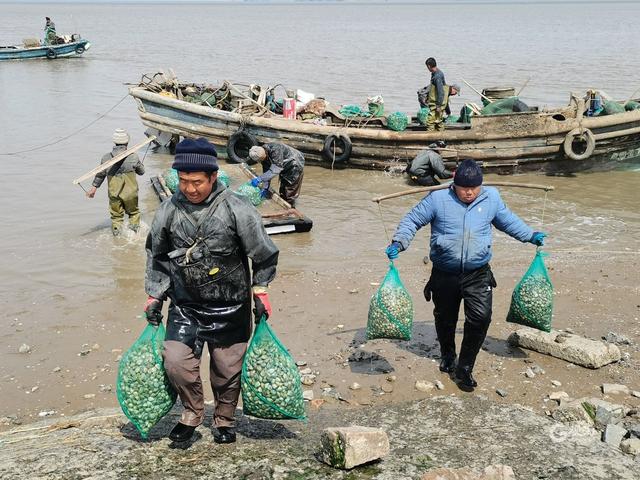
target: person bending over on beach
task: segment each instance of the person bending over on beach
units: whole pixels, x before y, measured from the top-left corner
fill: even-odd
[[[256,323],[272,314],[266,287],[275,277],[279,251],[265,231],[260,215],[247,198],[236,194],[217,181],[218,164],[216,150],[205,138],[185,139],[177,145],[173,166],[179,174],[179,191],[159,206],[146,242],[147,256],[145,287],[148,297],[145,307],[147,322],[156,325],[161,321],[163,300],[170,299],[163,354],[165,370],[171,383],[179,394],[184,410],[180,420],[169,434],[171,441],[182,442],[191,439],[196,428],[203,422],[205,410],[200,365],[204,344],[208,346],[211,384],[215,400],[214,421],[214,441],[219,444],[236,442],[234,414],[240,393],[240,377],[243,360],[251,333],[251,305],[253,296]]]
[[[448,179],[453,177],[453,172],[447,170],[440,154],[435,151],[439,148],[445,148],[444,142],[438,142],[430,144],[428,148],[420,152],[407,167],[406,171],[412,181],[422,186],[433,186],[441,184],[435,177],[436,175],[441,179]]]
[[[142,175],[146,172],[144,166],[136,153],[132,153],[106,170],[95,175],[91,188],[86,193],[87,197],[93,198],[106,177],[108,184],[109,208],[112,225],[112,235],[117,236],[121,235],[125,212],[129,218],[129,228],[137,233],[140,226],[140,213],[138,205],[138,186],[135,174]],[[127,150],[129,139],[128,133],[122,129],[116,129],[112,138],[115,145],[110,153],[105,154],[101,159],[101,163],[105,163]]]
[[[478,385],[471,373],[490,324],[492,312],[492,291],[497,285],[490,267],[492,236],[492,226],[518,240],[542,246],[546,233],[535,232],[517,216],[507,208],[496,188],[482,186],[482,171],[475,161],[466,158],[457,168],[453,183],[449,188],[432,192],[420,201],[400,222],[386,253],[389,259],[396,259],[401,251],[407,250],[418,229],[431,223],[430,258],[433,265],[430,278],[424,289],[425,300],[430,301],[433,296],[435,326],[441,353],[440,371],[454,374],[453,378],[462,390],[471,391]],[[464,333],[458,360],[456,356],[455,334],[460,304],[464,300]]]
[[[294,148],[282,143],[268,143],[261,146],[257,146],[251,147],[249,154],[250,158],[257,162],[261,162],[264,174],[252,180],[251,184],[256,187],[262,183],[263,189],[263,195],[267,195],[271,179],[279,175],[280,185],[278,194],[294,208],[300,193],[304,172],[304,157],[302,153]]]

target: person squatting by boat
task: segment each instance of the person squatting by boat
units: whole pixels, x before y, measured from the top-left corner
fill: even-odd
[[[439,148],[443,148],[447,145],[441,141],[429,144],[428,148],[418,153],[407,167],[406,170],[411,180],[421,186],[431,186],[438,185],[441,183],[435,178],[436,174],[439,179],[448,179],[453,177],[453,172],[447,169],[440,154],[434,151]]]
[[[136,176],[145,174],[145,168],[136,153],[132,153],[106,170],[95,175],[92,186],[86,193],[87,197],[94,198],[96,192],[106,177],[108,184],[109,206],[113,236],[121,235],[125,212],[129,217],[129,228],[135,232],[139,231],[140,223],[140,213],[138,205],[138,187]],[[115,145],[110,153],[105,154],[101,160],[101,164],[109,161],[126,150],[129,142],[129,134],[123,129],[116,129],[112,138]]]
[[[431,275],[424,289],[425,300],[429,302],[433,296],[435,326],[441,353],[440,371],[454,374],[454,379],[462,390],[472,391],[477,385],[472,373],[477,356],[486,336],[491,320],[493,290],[497,285],[489,264],[491,258],[492,226],[518,240],[540,246],[544,243],[545,233],[535,232],[516,215],[507,208],[496,188],[482,186],[482,171],[475,161],[468,159],[461,162],[456,171],[453,184],[449,188],[432,192],[418,203],[400,222],[386,253],[389,259],[395,260],[401,252],[407,250],[417,231],[431,223],[430,250],[430,259],[433,265]],[[464,333],[458,360],[456,355],[455,334],[460,304],[463,300],[465,316]]]
[[[279,195],[294,208],[296,201],[300,194],[304,173],[304,155],[299,150],[282,143],[268,143],[261,146],[255,146],[250,149],[249,156],[253,161],[261,162],[263,170],[263,174],[251,181],[251,185],[256,187],[262,184],[263,192],[263,196],[267,195],[270,183],[273,178],[278,175],[280,180]]]
[[[253,297],[256,324],[264,315],[268,318],[272,312],[266,287],[275,277],[279,251],[264,229],[260,214],[246,198],[233,192],[217,181],[217,154],[213,145],[203,138],[195,140],[185,139],[177,145],[173,167],[179,174],[179,191],[159,206],[146,242],[147,258],[145,289],[148,296],[145,309],[148,322],[155,325],[161,322],[163,301],[170,300],[163,354],[165,370],[171,383],[178,393],[185,411],[168,437],[174,441],[188,441],[204,418],[204,399],[200,368],[204,344],[208,345],[211,384],[216,404],[214,414],[214,440],[218,443],[232,443],[236,440],[234,415],[240,392],[240,377],[243,360],[251,333],[251,302]]]

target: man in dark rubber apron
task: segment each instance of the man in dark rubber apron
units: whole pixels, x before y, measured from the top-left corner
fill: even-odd
[[[179,174],[179,192],[161,204],[155,216],[147,241],[147,264],[145,287],[148,298],[145,308],[147,319],[152,324],[160,323],[163,300],[169,299],[167,330],[163,353],[165,370],[184,407],[181,419],[169,435],[175,441],[188,441],[204,418],[204,395],[199,369],[204,345],[208,346],[210,361],[210,378],[215,400],[214,423],[214,439],[218,444],[235,442],[234,415],[240,392],[240,376],[243,359],[251,333],[251,301],[254,297],[256,319],[272,313],[266,289],[275,276],[279,251],[265,231],[260,215],[245,197],[236,194],[217,181],[218,164],[215,148],[206,139],[185,139],[177,145],[173,166]]]

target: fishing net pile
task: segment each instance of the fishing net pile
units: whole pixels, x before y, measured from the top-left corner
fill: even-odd
[[[241,185],[236,189],[236,193],[237,193],[248,198],[253,205],[257,207],[257,206],[261,205],[264,200],[264,198],[261,193],[261,189],[257,187],[252,186],[250,182],[246,182]]]
[[[409,122],[409,118],[405,113],[401,112],[395,112],[387,116],[387,125],[389,129],[396,131],[404,131],[407,127]]]

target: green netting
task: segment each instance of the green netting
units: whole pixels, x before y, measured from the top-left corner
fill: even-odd
[[[621,113],[625,113],[625,108],[620,103],[613,101],[605,101],[603,105],[603,109],[599,114],[599,116],[603,116]]]
[[[451,124],[454,123],[458,123],[460,117],[457,115],[450,115],[445,119],[445,123]]]
[[[384,104],[382,103],[369,103],[368,105],[368,109],[369,113],[373,116],[383,116],[384,114]]]
[[[243,361],[241,377],[241,388],[244,413],[260,418],[269,419],[306,419],[300,374],[294,360],[287,350],[278,339],[268,324],[264,316],[257,326]]]
[[[356,105],[344,105],[339,111],[340,114],[345,117],[360,116],[371,116],[371,112],[363,110],[360,106]]]
[[[407,340],[411,339],[414,312],[412,298],[400,280],[399,274],[393,263],[390,261],[389,269],[382,283],[370,301],[366,334],[366,339],[386,338]]]
[[[514,111],[514,104],[519,101],[518,97],[514,96],[492,102],[483,107],[480,111],[482,115],[488,115],[510,113]]]
[[[639,102],[631,101],[627,101],[625,105],[625,110],[627,111],[631,111],[640,109],[640,104]]]
[[[405,113],[401,112],[395,112],[387,116],[387,125],[391,130],[398,131],[404,131],[407,127],[409,122],[409,118]]]
[[[551,328],[553,305],[553,288],[543,259],[548,254],[538,250],[529,268],[513,291],[510,308],[507,317],[507,322],[516,323],[544,331],[549,332]]]
[[[262,203],[264,199],[261,195],[261,189],[257,187],[253,187],[250,182],[246,182],[241,185],[237,188],[236,193],[245,196],[250,200],[253,205],[257,207]]]
[[[223,184],[227,187],[231,184],[231,180],[229,176],[224,170],[220,169],[218,172],[217,179]]]
[[[422,107],[417,113],[417,118],[418,122],[422,125],[426,125],[428,116],[429,116],[430,111],[428,107]]]
[[[124,413],[140,433],[142,437],[146,439],[151,428],[155,425],[171,410],[177,396],[166,375],[161,354],[165,333],[164,327],[161,323],[157,328],[149,324],[130,348],[125,352],[120,361],[117,378],[117,395],[118,401]]]
[[[165,171],[162,176],[168,189],[174,194],[178,188],[179,178],[177,170],[172,168]]]
[[[461,109],[460,111],[460,115],[458,121],[460,123],[471,123],[471,118],[473,114],[473,112],[472,108],[468,105],[464,105]]]

